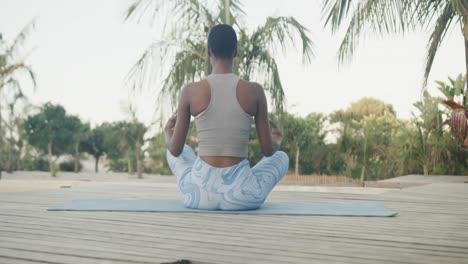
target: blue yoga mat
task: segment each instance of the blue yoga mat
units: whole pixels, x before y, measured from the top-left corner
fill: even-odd
[[[124,200],[102,199],[82,199],[71,201],[67,203],[48,209],[48,211],[103,211],[144,212],[161,212],[184,213],[203,213],[226,214],[241,214],[264,215],[309,215],[332,216],[356,216],[379,217],[388,217],[396,215],[397,213],[384,207],[381,203],[364,201],[356,202],[347,202],[347,201],[331,203],[327,202],[312,202],[308,203],[288,202],[267,202],[260,208],[256,210],[242,211],[201,210],[197,209],[191,209],[184,207],[180,201],[176,200]]]

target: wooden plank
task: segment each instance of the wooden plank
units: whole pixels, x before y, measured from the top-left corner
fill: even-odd
[[[21,249],[4,247],[0,247],[0,257],[8,259],[17,259],[21,260],[32,261],[42,263],[55,263],[60,264],[64,263],[75,264],[82,264],[86,263],[93,264],[100,264],[108,262],[119,264],[129,263],[127,262],[116,259],[88,258],[83,256],[75,255],[70,255],[60,254],[54,253],[54,249],[50,249],[50,251],[27,250]],[[133,263],[139,263],[138,261]]]
[[[26,264],[41,263],[37,260],[24,259],[23,257],[1,257],[0,255],[0,263],[7,264]],[[48,263],[46,262],[41,262],[44,263]]]

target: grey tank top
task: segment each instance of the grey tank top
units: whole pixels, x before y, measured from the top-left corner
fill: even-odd
[[[203,156],[216,156],[247,157],[248,153],[248,147],[249,133],[252,121],[252,117],[245,112],[240,105],[237,99],[236,90],[240,78],[234,74],[211,74],[207,78],[211,92],[211,98],[207,109],[195,117],[195,121],[198,137],[198,155]]]

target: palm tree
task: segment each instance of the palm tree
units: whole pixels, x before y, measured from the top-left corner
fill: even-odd
[[[278,49],[284,50],[288,44],[297,44],[297,35],[302,48],[303,62],[309,62],[313,54],[313,44],[309,36],[309,31],[293,17],[269,17],[264,24],[258,27],[252,32],[246,30],[242,23],[245,15],[240,0],[213,0],[209,1],[197,0],[179,0],[169,1],[147,0],[137,0],[128,9],[126,19],[140,19],[149,15],[153,20],[166,13],[171,16],[165,21],[164,40],[153,43],[143,54],[130,71],[128,80],[133,90],[154,86],[156,69],[165,77],[159,95],[159,106],[169,97],[169,102],[172,107],[174,106],[179,92],[184,85],[207,76],[211,72],[207,49],[206,38],[209,29],[216,24],[223,23],[232,25],[238,33],[238,54],[235,63],[234,71],[243,79],[255,79],[260,81],[269,93],[273,105],[276,110],[282,111],[285,101],[284,93],[275,56]]]
[[[5,42],[0,33],[0,94],[2,94],[1,98],[5,98],[4,95],[7,91],[12,98],[20,98],[24,97],[24,93],[21,87],[21,83],[18,78],[19,78],[21,73],[27,73],[33,83],[34,88],[36,86],[34,74],[30,67],[25,64],[24,57],[19,56],[20,48],[26,39],[29,33],[32,29],[34,25],[34,20],[26,25],[11,44]],[[3,166],[2,160],[3,146],[2,112],[2,102],[0,99],[0,179]]]
[[[427,52],[424,76],[424,87],[426,87],[427,81],[437,52],[447,33],[456,25],[460,25],[465,45],[466,72],[468,73],[468,1],[464,0],[379,0],[367,1],[363,0],[359,1],[345,0],[324,0],[323,9],[325,16],[325,26],[330,26],[334,33],[341,27],[347,16],[352,10],[352,14],[345,35],[338,52],[340,62],[351,57],[356,49],[364,29],[372,31],[377,34],[402,33],[419,27],[426,28],[433,28],[427,46]],[[465,83],[468,87],[468,78]]]

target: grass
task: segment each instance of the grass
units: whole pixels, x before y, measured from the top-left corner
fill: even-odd
[[[345,185],[362,186],[362,184],[359,180],[344,176],[310,175],[299,175],[297,176],[293,174],[287,174],[281,182],[281,184],[290,185]]]

